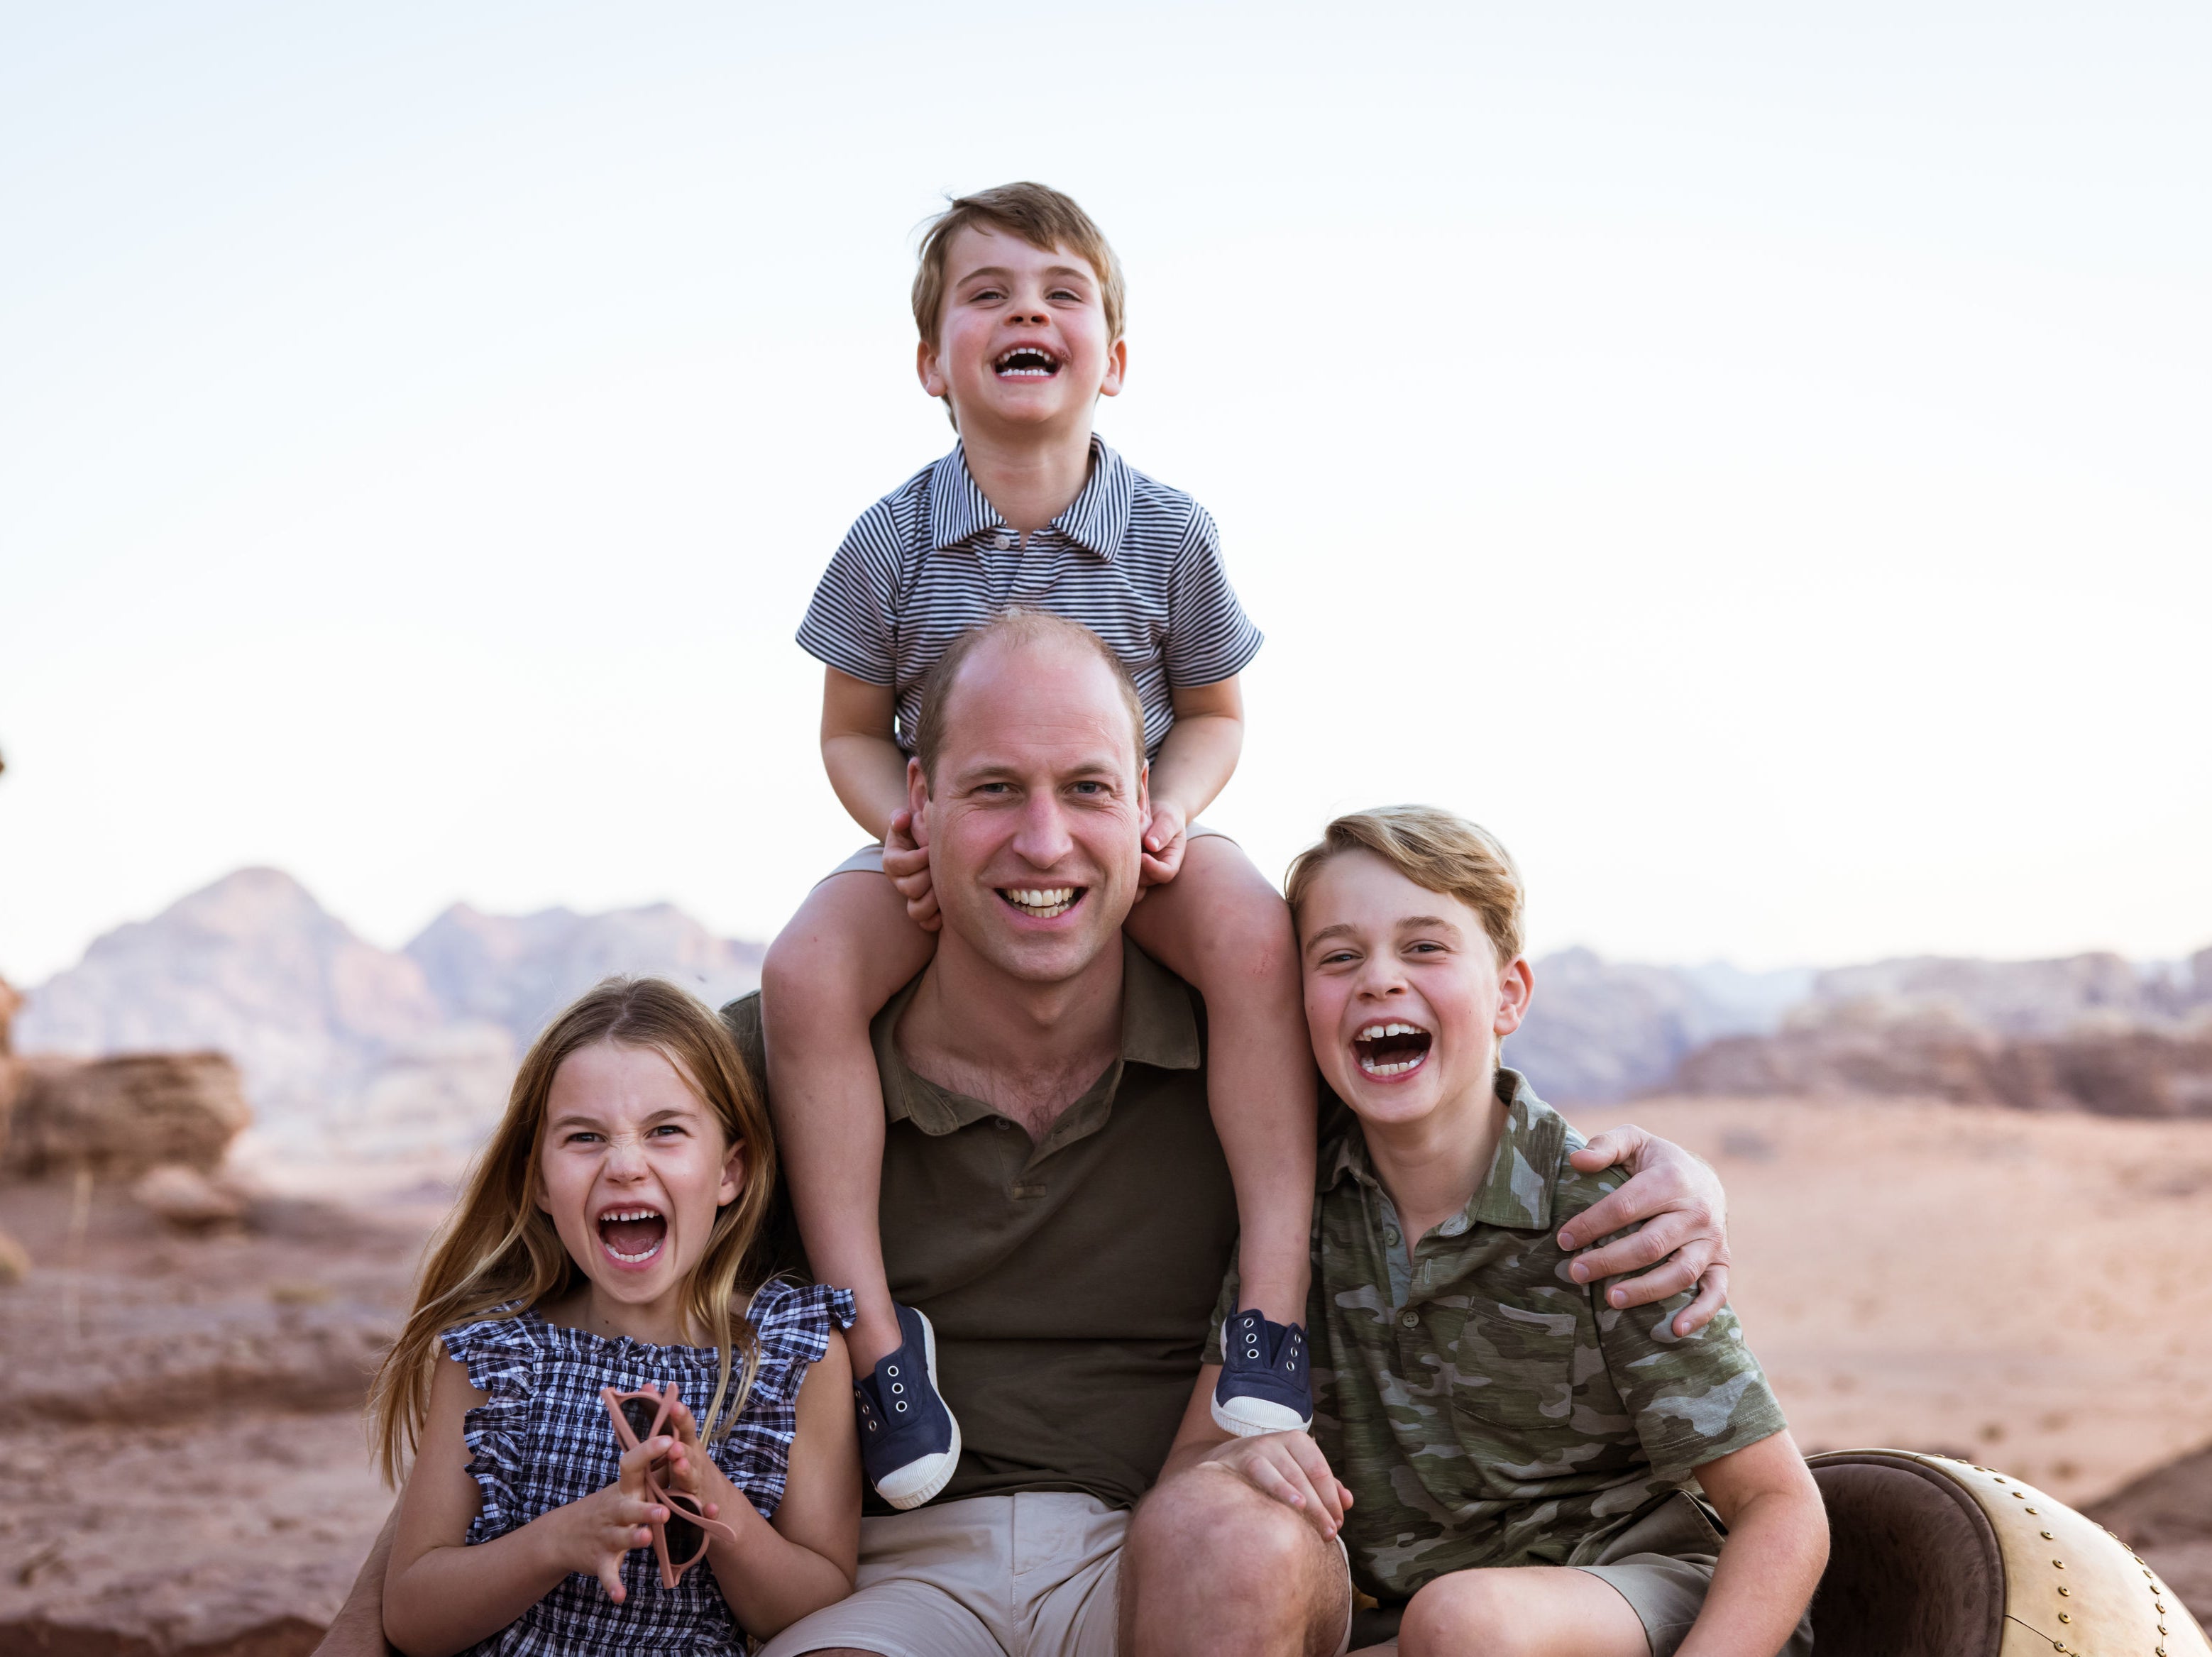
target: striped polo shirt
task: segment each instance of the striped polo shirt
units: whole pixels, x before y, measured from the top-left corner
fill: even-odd
[[[896,688],[896,740],[910,754],[924,676],[960,633],[1015,604],[1049,610],[1090,628],[1114,650],[1133,675],[1145,713],[1147,758],[1155,757],[1172,723],[1171,689],[1217,683],[1241,671],[1263,640],[1228,583],[1213,520],[1191,497],[1143,476],[1094,434],[1089,480],[1074,501],[1050,525],[1024,537],[1010,529],[970,476],[960,446],[868,509],[854,524],[821,580],[797,636],[801,647],[828,665],[867,683]]]

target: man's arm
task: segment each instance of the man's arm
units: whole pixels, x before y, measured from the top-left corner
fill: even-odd
[[[1589,1174],[1618,1163],[1632,1174],[1624,1185],[1572,1219],[1559,1234],[1559,1247],[1571,1251],[1643,1221],[1642,1229],[1576,1259],[1570,1270],[1578,1284],[1638,1272],[1607,1290],[1607,1303],[1621,1308],[1657,1302],[1698,1284],[1698,1296],[1674,1320],[1674,1333],[1687,1336],[1707,1323],[1726,1302],[1730,1264],[1723,1186],[1712,1168],[1682,1148],[1630,1124],[1601,1132],[1571,1158],[1575,1168]]]
[[[400,1657],[384,1638],[381,1610],[384,1586],[396,1527],[398,1506],[395,1503],[346,1599],[333,1619],[312,1657]]]

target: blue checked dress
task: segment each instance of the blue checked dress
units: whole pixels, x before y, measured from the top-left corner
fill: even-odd
[[[600,1390],[676,1383],[696,1417],[703,1417],[715,1387],[720,1354],[713,1348],[658,1345],[560,1327],[530,1309],[447,1330],[443,1344],[489,1399],[467,1412],[464,1430],[483,1505],[465,1539],[470,1545],[489,1541],[616,1481],[620,1452]],[[728,1657],[745,1645],[706,1561],[687,1573],[675,1590],[663,1589],[652,1549],[633,1551],[623,1563],[624,1604],[615,1605],[595,1577],[572,1574],[503,1632],[475,1646],[471,1657]],[[773,1519],[784,1494],[798,1393],[808,1368],[823,1357],[832,1329],[851,1325],[854,1302],[848,1292],[772,1280],[757,1290],[747,1311],[759,1344],[758,1369],[743,1412],[708,1454],[764,1518]],[[740,1353],[731,1377],[733,1391],[742,1374]]]

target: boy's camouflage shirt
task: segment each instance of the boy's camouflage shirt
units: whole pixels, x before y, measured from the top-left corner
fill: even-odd
[[[1322,1148],[1314,1224],[1315,1274],[1309,1317],[1316,1405],[1315,1437],[1355,1499],[1342,1531],[1359,1587],[1387,1603],[1404,1599],[1436,1576],[1467,1567],[1588,1563],[1645,1503],[1686,1482],[1692,1469],[1784,1429],[1786,1423],[1733,1314],[1724,1310],[1691,1338],[1673,1335],[1670,1322],[1691,1296],[1619,1312],[1602,1302],[1603,1284],[1574,1284],[1557,1229],[1624,1181],[1618,1168],[1584,1175],[1566,1159],[1585,1141],[1512,1070],[1500,1070],[1498,1088],[1509,1118],[1487,1179],[1465,1209],[1406,1249],[1390,1199],[1375,1177],[1358,1125],[1347,1111]],[[1206,1361],[1219,1359],[1218,1316]],[[1219,1312],[1234,1308],[1233,1273]]]

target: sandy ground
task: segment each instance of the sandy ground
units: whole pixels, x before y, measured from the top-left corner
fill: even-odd
[[[2199,1262],[2212,1234],[2212,1122],[2167,1125],[1902,1103],[1667,1100],[1575,1116],[1587,1130],[1632,1118],[1711,1157],[1732,1193],[1738,1309],[1807,1449],[1886,1445],[1960,1452],[2083,1504],[2212,1439],[2212,1272]],[[27,1242],[40,1268],[0,1299],[0,1650],[76,1657],[291,1657],[306,1652],[343,1594],[389,1502],[369,1468],[357,1410],[367,1371],[402,1308],[414,1258],[439,1206],[424,1194],[349,1209],[289,1199],[261,1204],[245,1232],[200,1240],[168,1235],[115,1192],[95,1192],[82,1241],[71,1250],[67,1187],[0,1186],[0,1225]],[[2148,1553],[2185,1598],[2212,1605],[2212,1538]]]

